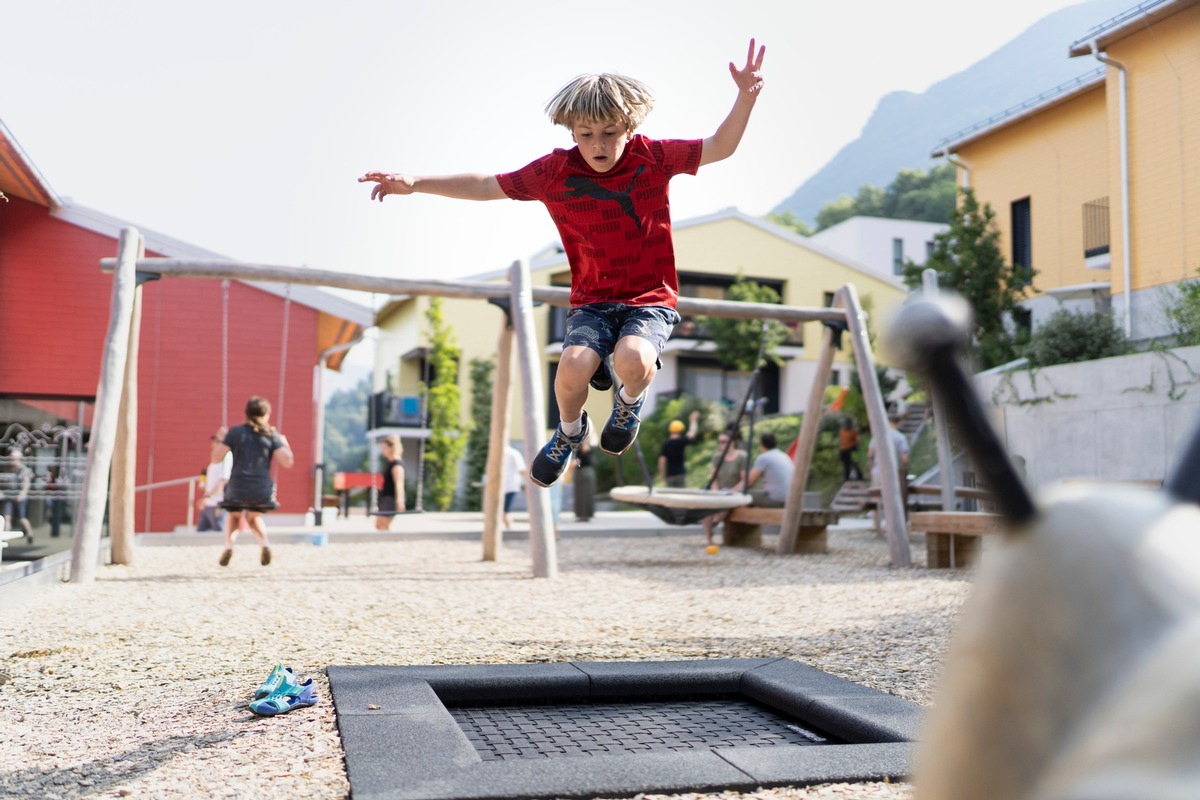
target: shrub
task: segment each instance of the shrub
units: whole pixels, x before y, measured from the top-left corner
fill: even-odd
[[[1060,309],[1034,331],[1024,353],[1032,365],[1041,367],[1111,357],[1125,354],[1129,349],[1128,342],[1123,331],[1110,314],[1090,312],[1076,312]]]
[[[1170,289],[1164,309],[1164,313],[1170,324],[1175,337],[1174,346],[1192,346],[1200,344],[1200,281],[1192,280],[1180,283]]]

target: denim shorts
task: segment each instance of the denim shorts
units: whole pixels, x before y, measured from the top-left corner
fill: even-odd
[[[618,340],[627,336],[636,336],[647,340],[653,344],[657,354],[661,353],[675,325],[679,323],[681,317],[674,309],[664,306],[631,306],[619,303],[600,303],[571,308],[566,317],[566,333],[562,346],[585,346],[597,353],[602,359],[612,354]]]

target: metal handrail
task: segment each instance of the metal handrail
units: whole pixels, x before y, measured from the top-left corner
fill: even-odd
[[[188,485],[188,494],[186,518],[186,525],[189,530],[195,530],[195,497],[196,485],[199,479],[197,475],[134,487],[134,493],[138,492],[186,484]]]

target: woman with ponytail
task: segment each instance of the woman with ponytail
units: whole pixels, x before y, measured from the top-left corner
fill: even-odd
[[[278,507],[275,497],[275,484],[271,475],[271,468],[276,463],[287,469],[294,464],[294,456],[286,438],[269,423],[271,404],[263,397],[253,396],[248,401],[245,409],[246,423],[231,428],[222,435],[221,444],[233,453],[233,462],[222,505],[228,512],[225,528],[225,545],[219,562],[223,567],[229,564],[237,534],[244,521],[261,545],[261,562],[265,567],[271,560],[263,514]]]

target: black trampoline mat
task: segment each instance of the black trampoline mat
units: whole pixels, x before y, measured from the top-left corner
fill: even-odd
[[[452,707],[447,710],[484,761],[520,758],[546,758],[697,750],[709,748],[768,747],[787,744],[805,746],[830,743],[828,737],[753,702],[741,698],[614,703]]]

